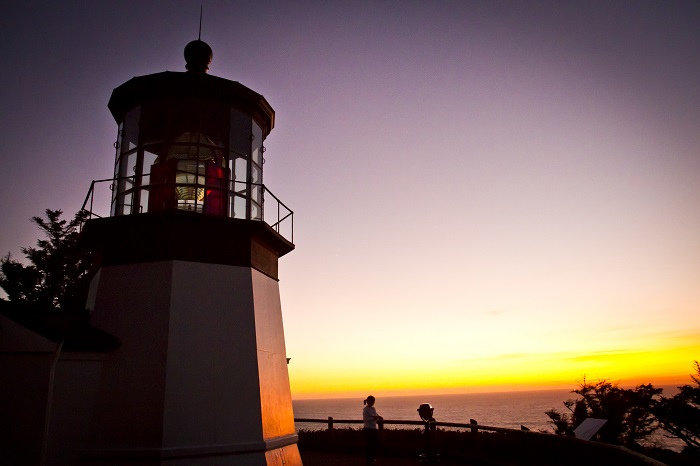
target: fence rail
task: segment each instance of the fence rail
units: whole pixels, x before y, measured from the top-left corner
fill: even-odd
[[[470,419],[470,423],[458,423],[434,421],[430,421],[429,425],[436,427],[461,428],[470,430],[471,432],[476,433],[480,430],[487,431],[505,433],[511,433],[515,432],[530,431],[525,427],[521,425],[521,429],[516,429],[497,427],[478,424],[476,420]],[[363,424],[364,420],[350,419],[335,419],[330,416],[326,419],[296,418],[293,420],[298,424],[307,423],[326,424],[328,430],[333,430],[335,424]],[[401,420],[385,420],[378,421],[378,429],[382,430],[385,425],[398,425],[417,426],[424,427],[427,423],[423,421]]]

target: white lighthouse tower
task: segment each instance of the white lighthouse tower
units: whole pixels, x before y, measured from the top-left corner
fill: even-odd
[[[187,72],[166,72],[133,78],[114,90],[108,106],[119,127],[110,217],[89,220],[84,227],[84,240],[97,262],[88,300],[92,325],[117,337],[121,344],[104,362],[83,458],[90,464],[189,465],[301,465],[294,426],[278,282],[278,259],[294,249],[293,238],[281,235],[280,221],[292,213],[263,186],[264,141],[274,125],[274,112],[264,97],[241,84],[206,74],[213,53],[207,44],[197,39],[186,46]],[[273,222],[265,221],[265,209],[273,209],[276,216]]]

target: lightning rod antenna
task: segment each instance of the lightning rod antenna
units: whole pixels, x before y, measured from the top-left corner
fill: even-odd
[[[199,35],[198,40],[201,40],[201,36],[202,20],[203,5],[200,4],[200,13],[199,30]]]

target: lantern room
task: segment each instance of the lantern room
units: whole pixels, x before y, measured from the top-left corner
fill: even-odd
[[[113,91],[108,107],[119,126],[116,148],[114,179],[112,188],[111,217],[149,212],[183,211],[250,220],[263,220],[263,165],[264,141],[274,125],[274,111],[264,97],[239,83],[206,74],[213,53],[206,43],[196,39],[185,48],[186,72],[165,72],[133,78]]]

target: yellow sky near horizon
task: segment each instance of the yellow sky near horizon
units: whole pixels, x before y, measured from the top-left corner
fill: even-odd
[[[610,349],[585,354],[569,351],[546,353],[510,353],[467,360],[433,361],[429,358],[401,360],[377,356],[371,366],[364,367],[352,358],[342,361],[327,360],[323,367],[296,367],[293,358],[289,365],[290,382],[294,399],[365,397],[367,391],[384,396],[427,394],[479,393],[563,388],[572,389],[585,378],[590,381],[608,380],[621,386],[633,386],[650,383],[656,386],[677,386],[691,383],[690,374],[694,373],[693,363],[700,353],[700,335],[690,334],[668,336],[667,340],[649,341],[644,345],[628,350]]]

